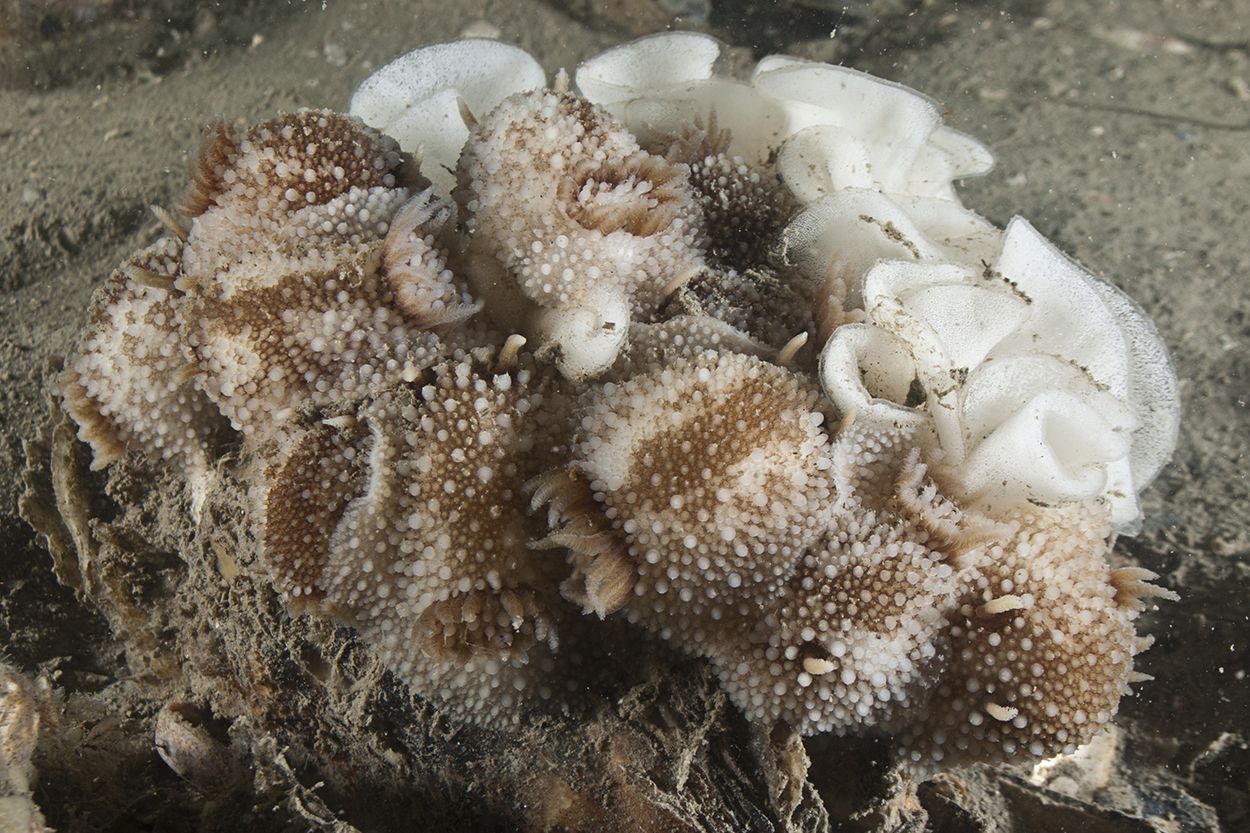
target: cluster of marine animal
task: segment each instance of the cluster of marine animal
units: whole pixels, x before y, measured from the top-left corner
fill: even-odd
[[[500,727],[568,691],[566,662],[602,617],[618,617],[709,662],[735,703],[754,721],[784,721],[805,733],[888,731],[912,764],[1048,756],[1077,747],[1111,719],[1148,641],[1133,624],[1150,597],[1167,596],[1141,568],[1111,566],[1112,541],[1139,519],[1138,495],[1168,458],[1178,429],[1175,383],[1162,342],[1143,313],[1121,293],[1063,256],[1022,218],[1001,230],[961,206],[952,181],[988,170],[993,156],[973,139],[942,125],[936,105],[917,93],[849,69],[773,56],[742,80],[718,71],[722,46],[703,35],[671,32],[612,49],[553,81],[520,49],[484,39],[432,46],[397,59],[361,85],[347,114],[304,110],[243,130],[214,125],[196,164],[191,191],[167,235],[121,264],[97,294],[88,325],[60,380],[64,401],[101,468],[128,451],[165,459],[183,471],[197,512],[226,447],[243,460],[265,567],[292,611],[349,622],[407,684],[470,719]]]

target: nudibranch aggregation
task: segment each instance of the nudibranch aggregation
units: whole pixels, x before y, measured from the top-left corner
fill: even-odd
[[[421,48],[381,69],[356,90],[348,115],[309,109],[240,131],[223,124],[209,129],[179,221],[166,215],[171,233],[121,264],[97,294],[89,322],[59,381],[64,402],[101,467],[129,451],[164,459],[184,472],[194,512],[223,464],[246,478],[264,565],[292,611],[350,623],[406,683],[467,719],[498,727],[570,695],[602,618],[616,617],[710,663],[732,699],[751,720],[814,732],[891,734],[906,765],[1040,758],[1076,748],[1111,720],[1149,641],[1134,624],[1152,597],[1173,597],[1139,567],[1112,567],[1112,542],[1140,523],[1139,495],[1170,456],[1178,429],[1177,388],[1164,345],[1146,315],[1122,293],[1064,256],[1022,217],[1000,229],[960,204],[954,181],[989,171],[993,156],[977,141],[942,124],[937,105],[912,90],[845,68],[772,55],[744,79],[722,72],[723,46],[702,34],[666,33],[617,47],[552,80],[522,49],[483,39]]]

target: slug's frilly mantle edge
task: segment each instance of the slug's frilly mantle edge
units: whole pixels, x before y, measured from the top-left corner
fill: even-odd
[[[321,110],[281,116],[243,132],[221,125],[209,129],[182,212],[191,221],[124,262],[97,294],[89,323],[59,382],[65,404],[100,468],[128,451],[164,458],[184,472],[195,512],[225,459],[245,478],[267,569],[292,610],[350,623],[403,681],[466,719],[505,729],[523,715],[583,697],[602,617],[616,617],[707,661],[742,712],[765,726],[782,720],[805,734],[890,732],[905,766],[1048,756],[1076,748],[1112,718],[1148,640],[1133,625],[1151,597],[1172,597],[1139,568],[1110,566],[1111,543],[1140,520],[1138,496],[1170,456],[1179,424],[1175,380],[1158,333],[1132,300],[1065,257],[1020,217],[1001,230],[960,205],[953,182],[989,170],[993,156],[976,141],[941,124],[938,107],[916,92],[852,70],[772,55],[743,80],[721,73],[722,45],[702,35],[670,32],[618,47],[553,80],[521,49],[484,39],[441,44],[399,58],[360,85],[348,116]]]

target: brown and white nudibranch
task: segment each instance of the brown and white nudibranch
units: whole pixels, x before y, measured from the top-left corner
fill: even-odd
[[[456,195],[463,212],[463,258],[472,287],[486,302],[486,312],[502,327],[522,333],[568,377],[580,381],[602,374],[612,365],[628,334],[630,320],[653,321],[662,303],[695,274],[702,262],[700,218],[685,168],[641,149],[633,136],[604,111],[572,93],[540,90],[512,95],[474,125],[460,160]]]
[[[202,499],[212,461],[213,446],[229,433],[228,425],[196,379],[194,361],[179,325],[179,297],[172,287],[182,268],[182,243],[175,237],[165,237],[129,258],[106,281],[93,298],[90,319],[58,382],[66,411],[79,425],[78,436],[94,450],[92,467],[99,470],[131,449],[157,459],[163,458],[182,468],[197,502]]]
[[[749,609],[775,594],[791,575],[802,555],[823,532],[832,499],[831,463],[819,388],[776,365],[740,354],[707,352],[596,390],[582,414],[571,468],[546,476],[537,499],[552,502],[556,515],[572,527],[554,532],[546,542],[567,545],[586,588],[580,593],[584,606],[602,616],[640,598],[657,609],[663,606],[718,618],[722,607]],[[608,586],[595,578],[611,569],[602,560],[626,561],[636,581]],[[589,499],[571,496],[575,484],[581,484]]]
[[[1176,385],[1163,343],[1144,314],[1119,291],[1067,260],[1020,218],[1001,231],[960,205],[953,181],[988,170],[992,158],[978,142],[941,125],[937,106],[916,92],[849,70],[772,55],[743,80],[721,73],[717,41],[673,32],[612,49],[552,83],[522,50],[486,40],[443,44],[402,57],[359,87],[351,109],[374,127],[326,110],[284,115],[244,132],[214,127],[196,167],[185,227],[169,216],[171,234],[127,261],[99,291],[89,323],[60,381],[66,406],[102,466],[129,451],[167,459],[201,496],[216,467],[237,464],[248,483],[263,564],[292,611],[349,623],[399,677],[465,719],[505,728],[540,704],[565,704],[608,616],[707,660],[739,709],[762,725],[783,721],[804,733],[889,732],[902,763],[922,771],[955,762],[1035,759],[1073,750],[1110,721],[1148,643],[1135,624],[1149,600],[1174,596],[1138,567],[1111,568],[1111,545],[1140,519],[1138,496],[1169,456],[1177,433]]]
[[[450,209],[428,191],[416,192],[405,185],[403,159],[393,141],[344,116],[323,111],[306,111],[235,134],[225,128],[210,137],[202,154],[187,212],[194,215],[176,288],[181,294],[182,329],[205,389],[238,430],[250,437],[281,425],[289,411],[310,406],[324,406],[410,376],[431,363],[445,349],[430,328],[455,322],[474,310],[466,292],[453,284],[435,238]]]
[[[298,609],[330,615],[356,626],[395,671],[423,691],[436,692],[458,680],[457,709],[482,719],[507,710],[516,688],[550,686],[534,667],[558,645],[560,620],[571,609],[557,593],[563,567],[559,559],[536,557],[529,545],[543,530],[528,512],[523,486],[552,459],[567,431],[568,409],[552,379],[537,378],[531,361],[501,369],[485,349],[450,357],[417,378],[375,393],[353,409],[308,426],[274,462],[259,502],[264,555],[277,585]]]

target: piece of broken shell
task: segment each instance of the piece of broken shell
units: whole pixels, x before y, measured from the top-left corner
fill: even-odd
[[[203,793],[209,795],[218,794],[228,789],[235,777],[234,762],[226,746],[207,729],[208,718],[200,709],[186,702],[172,702],[165,705],[157,715],[154,731],[154,743],[157,753],[170,769]]]

